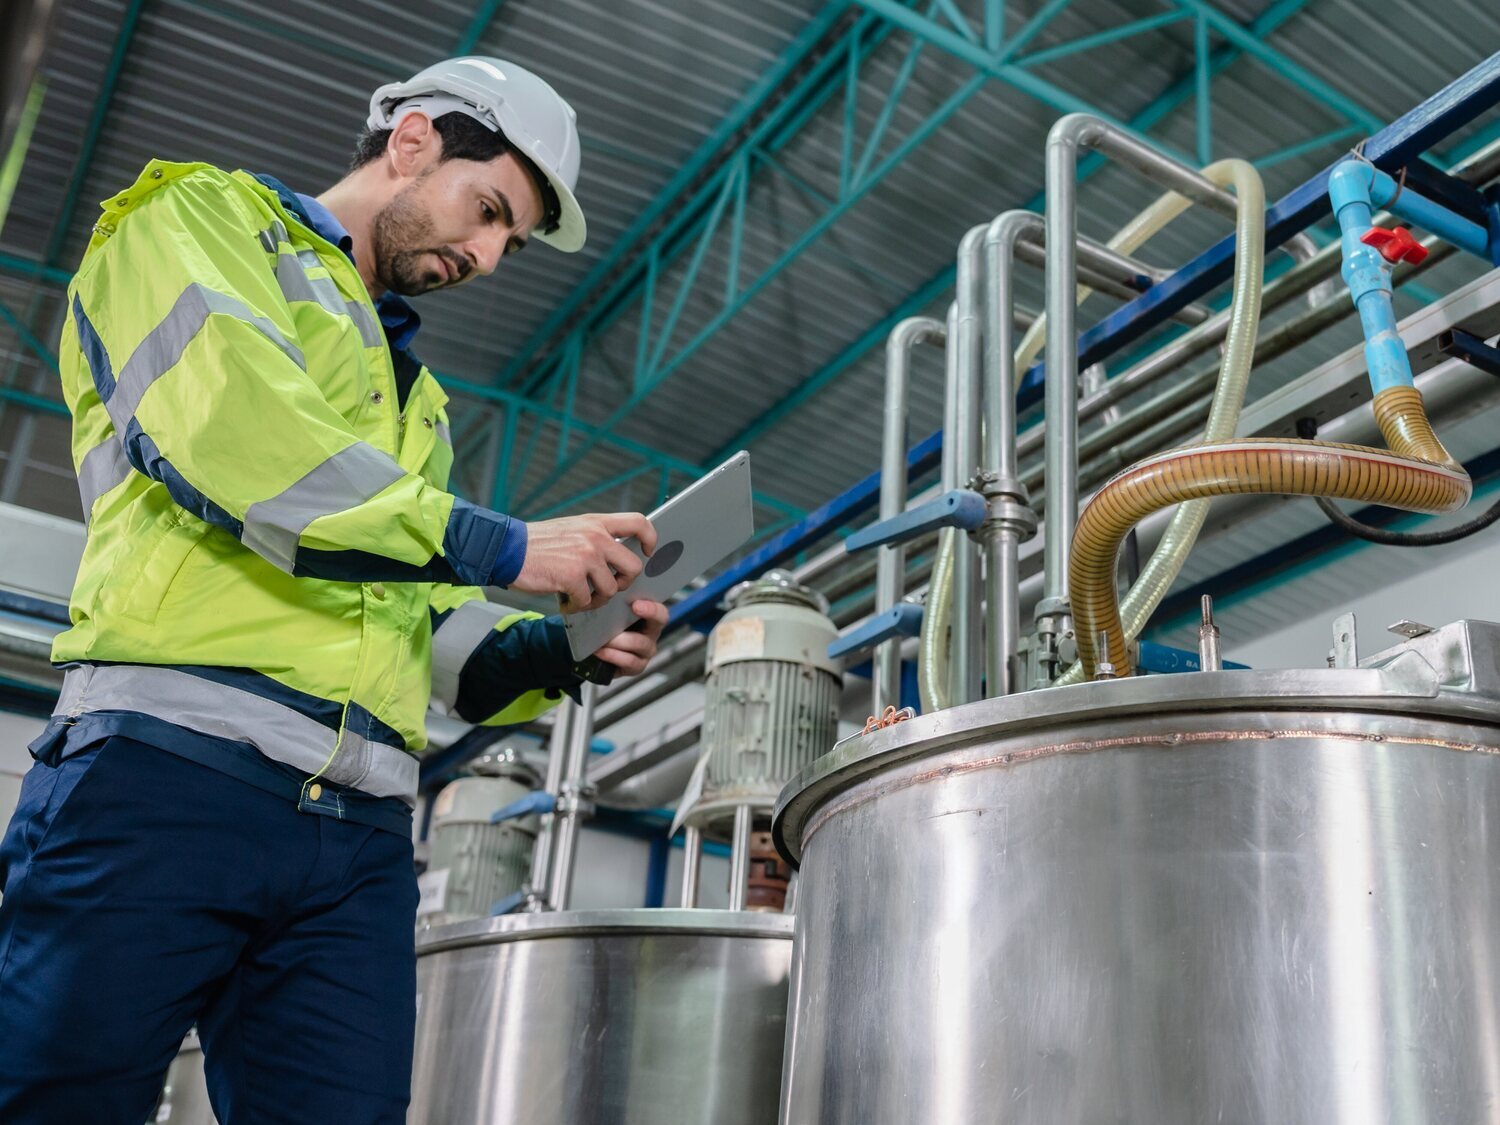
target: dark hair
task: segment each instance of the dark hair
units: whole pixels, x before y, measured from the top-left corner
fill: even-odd
[[[556,230],[561,208],[556,193],[534,162],[513,146],[501,132],[489,128],[467,114],[454,111],[433,118],[433,124],[442,139],[441,162],[457,159],[485,163],[509,153],[523,166],[538,187],[543,201],[543,217],[537,228],[543,231]],[[354,171],[384,156],[392,130],[366,128],[358,138],[349,171]]]

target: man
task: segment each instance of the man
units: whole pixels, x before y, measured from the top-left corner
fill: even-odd
[[[452,59],[376,92],[351,173],[315,200],[264,176],[158,161],[108,202],[71,288],[61,366],[89,535],[71,603],[72,626],[53,648],[67,679],[0,851],[0,1121],[141,1125],[184,1032],[198,1024],[215,1108],[222,1122],[396,1123],[405,1119],[415,1018],[411,814],[428,702],[473,724],[529,721],[580,683],[559,621],[486,603],[482,585],[561,595],[576,608],[600,603],[633,580],[641,566],[618,538],[636,536],[649,553],[655,533],[642,515],[598,515],[528,524],[457,499],[446,490],[452,458],[443,390],[409,351],[419,319],[403,298],[489,274],[533,237],[568,252],[584,244],[585,224],[574,195],[580,153],[573,111],[542,79],[501,59]],[[596,655],[627,675],[642,672],[667,617],[659,603],[637,602],[645,628],[619,636]]]

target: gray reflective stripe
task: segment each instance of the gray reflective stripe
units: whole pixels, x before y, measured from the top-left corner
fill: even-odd
[[[440,440],[451,447],[452,445],[452,440],[450,428],[448,424],[441,421],[437,421],[435,427],[437,435]]]
[[[476,599],[461,604],[442,623],[433,635],[431,689],[432,700],[446,716],[456,704],[460,684],[460,675],[465,664],[474,651],[489,635],[501,619],[519,612],[508,607]]]
[[[93,711],[124,710],[147,714],[206,735],[250,743],[267,756],[310,774],[319,774],[332,784],[354,787],[374,796],[397,797],[413,802],[418,784],[418,760],[405,750],[365,739],[346,729],[342,735],[286,706],[256,694],[172,669],[141,665],[79,666],[67,671],[54,715],[69,719]],[[338,751],[329,762],[337,741]]]
[[[242,543],[283,570],[291,574],[301,534],[315,519],[359,506],[407,474],[394,459],[370,445],[360,441],[331,456],[275,497],[252,504],[245,513]]]
[[[106,406],[118,432],[124,433],[146,391],[160,377],[176,365],[187,346],[204,326],[211,315],[226,315],[254,326],[291,360],[305,370],[305,360],[300,350],[288,341],[273,322],[254,313],[242,301],[194,282],[186,288],[163,319],[137,347],[118,376],[116,389]]]
[[[85,454],[78,475],[79,488],[85,523],[89,522],[93,505],[103,495],[127,479],[133,470],[116,435],[112,434]]]
[[[277,256],[276,275],[278,284],[288,302],[303,301],[315,303],[336,316],[347,316],[354,322],[364,347],[385,346],[384,333],[370,310],[359,300],[345,300],[331,276],[314,277],[308,271],[312,268],[325,269],[315,251],[303,249],[295,254],[282,252]]]

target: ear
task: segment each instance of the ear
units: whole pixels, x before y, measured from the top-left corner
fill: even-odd
[[[387,143],[386,159],[392,172],[404,179],[415,178],[437,161],[441,154],[442,139],[429,117],[419,112],[411,112],[398,122]]]

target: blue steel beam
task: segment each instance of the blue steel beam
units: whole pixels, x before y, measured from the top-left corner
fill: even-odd
[[[1363,153],[1377,166],[1389,173],[1418,158],[1436,143],[1500,103],[1500,57],[1497,53],[1365,141]],[[1082,334],[1079,341],[1079,369],[1105,359],[1165,321],[1171,315],[1228,280],[1233,267],[1235,239],[1231,234],[1133,301],[1126,304]],[[1266,250],[1271,250],[1330,213],[1327,186],[1330,167],[1289,193],[1268,210],[1266,221]],[[1039,363],[1030,369],[1021,384],[1023,406],[1039,397],[1044,368]]]
[[[813,397],[882,341],[893,325],[906,316],[922,311],[930,300],[951,287],[955,279],[955,267],[949,264],[929,279],[909,298],[872,326],[838,356],[755,419],[720,448],[731,451],[744,447]],[[1126,123],[1134,131],[1144,133],[1193,96],[1197,87],[1196,67],[1170,85]],[[1248,26],[1251,34],[1261,37],[1269,35],[1300,11],[1311,0],[1279,0]],[[1237,46],[1222,46],[1214,51],[1209,67],[1212,76],[1221,72],[1243,54]],[[1087,179],[1105,165],[1102,158],[1092,153],[1079,165],[1079,182]],[[1044,205],[1044,192],[1039,191],[1023,205],[1034,211]],[[704,464],[709,468],[723,458],[716,455]]]
[[[146,0],[129,0],[121,19],[91,112],[81,137],[79,151],[62,198],[57,217],[46,245],[44,270],[58,267],[74,213],[93,161],[100,136]],[[42,305],[43,293],[37,292],[32,295],[24,319],[30,333],[38,330],[37,318]],[[9,384],[15,377],[17,366],[13,363],[3,381]]]
[[[469,55],[474,51],[480,40],[490,27],[497,15],[504,0],[483,0],[476,9],[465,29],[456,42],[451,55],[456,56]]]
[[[1008,56],[991,57],[984,49],[894,0],[860,0],[861,4],[895,25],[916,29],[919,34],[974,61],[978,73],[913,132],[863,182],[853,183],[846,171],[853,152],[850,123],[846,118],[844,133],[844,168],[840,198],[755,281],[747,286],[669,360],[663,362],[667,334],[659,338],[650,371],[637,381],[632,393],[608,417],[601,428],[611,431],[648,397],[652,389],[695,354],[766,285],[932,133],[989,79],[998,79],[1060,111],[1098,111],[1073,96],[1005,61]],[[558,476],[526,498],[534,501],[552,487],[588,453],[594,442],[586,441],[559,467]],[[726,183],[710,217],[694,258],[697,262],[720,215]],[[1020,36],[1006,50],[1018,50]],[[846,94],[846,113],[852,105],[852,97]],[[680,300],[668,325],[674,323]],[[856,58],[851,47],[850,60]]]
[[[594,300],[598,287],[620,267],[657,222],[673,208],[681,205],[684,195],[716,159],[720,158],[727,143],[763,110],[767,102],[804,63],[849,8],[849,0],[830,0],[797,36],[774,65],[750,89],[649,204],[553,312],[522,345],[500,376],[501,383],[510,384],[528,367],[539,352],[559,338],[570,323]]]
[[[558,408],[526,398],[517,392],[470,381],[442,373],[433,372],[440,384],[450,392],[498,404],[521,415],[528,415],[559,425],[570,419]],[[706,470],[697,465],[617,434],[600,434],[598,428],[574,417],[571,421],[572,427],[591,438],[598,436],[602,443],[635,455],[661,468],[684,474],[693,479],[701,477]],[[757,493],[754,497],[757,503],[784,513],[801,516],[802,510],[776,498]]]

